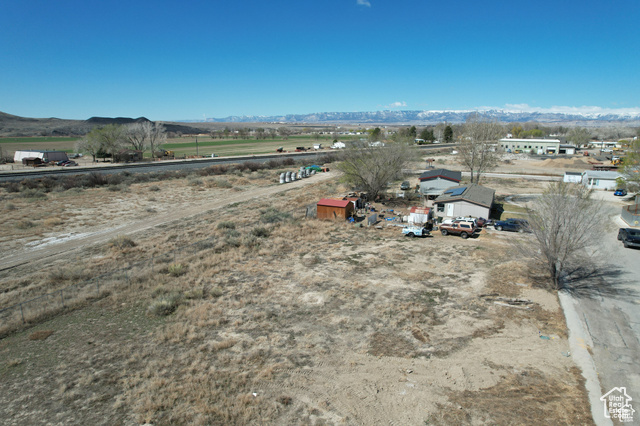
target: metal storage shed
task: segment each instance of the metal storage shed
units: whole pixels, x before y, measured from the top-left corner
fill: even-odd
[[[352,216],[354,211],[354,206],[352,202],[348,200],[322,199],[317,203],[317,219],[331,219],[333,220],[338,219],[345,220]]]

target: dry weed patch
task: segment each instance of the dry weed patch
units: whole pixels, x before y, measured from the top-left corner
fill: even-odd
[[[304,219],[304,206],[327,194],[339,193],[340,185],[325,183],[264,200],[245,202],[137,236],[130,260],[154,258],[129,283],[85,308],[52,319],[43,326],[55,332],[44,345],[19,332],[0,341],[0,366],[19,358],[21,365],[0,371],[0,416],[32,423],[42,418],[65,422],[107,419],[112,423],[193,424],[339,424],[510,423],[509,411],[517,413],[516,421],[549,419],[570,423],[571,415],[588,423],[588,405],[582,405],[584,392],[568,358],[557,356],[566,345],[556,311],[542,307],[521,311],[488,303],[478,296],[489,292],[515,298],[534,287],[495,239],[483,236],[473,241],[442,237],[407,240],[395,229],[360,228],[344,223]],[[90,251],[79,265],[94,273],[125,263],[127,247]],[[225,177],[234,186],[257,184],[259,171]],[[209,242],[198,251],[166,255],[167,251],[207,237]],[[10,294],[21,298],[31,284],[27,274],[22,280],[12,277]],[[231,196],[231,191],[211,184],[214,177],[201,176],[208,196]],[[193,194],[188,178],[170,182],[179,194]],[[554,327],[560,339],[541,340],[536,332]],[[73,281],[80,273],[62,268],[57,281]],[[571,411],[559,403],[561,394],[570,395]],[[28,400],[23,398],[25,381],[33,384]],[[102,191],[103,197],[122,197],[120,192]],[[134,182],[132,191],[154,191]],[[43,346],[37,355],[26,344]],[[190,202],[176,195],[175,203]]]

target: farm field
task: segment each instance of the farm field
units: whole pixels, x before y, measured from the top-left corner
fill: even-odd
[[[286,140],[280,139],[267,139],[263,140],[249,139],[213,139],[209,137],[198,137],[196,142],[196,137],[187,136],[179,138],[170,138],[160,147],[175,152],[176,157],[192,156],[196,155],[207,156],[214,154],[221,156],[251,155],[275,153],[278,148],[282,147],[284,151],[295,151],[297,147],[301,146],[312,150],[313,144],[321,143],[324,148],[328,148],[332,143],[332,139],[328,137],[321,137],[317,139],[311,136],[299,135],[290,137]],[[31,137],[27,138],[0,138],[0,146],[5,154],[13,157],[13,153],[17,150],[41,149],[46,150],[62,150],[69,153],[74,153],[76,144],[79,138]],[[146,152],[145,157],[151,158],[150,152]]]
[[[0,191],[0,206],[7,228],[2,245],[5,256],[73,235],[111,229],[115,240],[0,272],[1,307],[155,255],[155,266],[138,270],[128,286],[116,287],[104,296],[0,339],[0,416],[9,424],[48,422],[71,424],[151,423],[156,424],[469,424],[540,423],[591,424],[591,417],[581,377],[568,353],[566,330],[556,296],[545,289],[543,278],[510,255],[510,242],[531,236],[484,231],[479,239],[467,240],[439,235],[422,239],[403,238],[397,227],[371,228],[305,218],[306,207],[321,198],[338,196],[347,192],[336,176],[302,181],[304,186],[202,212],[197,206],[251,192],[258,194],[274,187],[275,171],[242,171],[219,176],[188,176],[168,180],[121,184],[117,186],[46,193],[46,199]],[[177,210],[199,212],[128,236],[130,243],[117,245],[117,227]],[[490,181],[500,195],[542,190],[542,184],[513,179],[500,186],[500,181]],[[202,239],[214,241],[198,252],[166,260],[160,254]],[[530,309],[517,309],[494,302],[512,298],[528,299]],[[406,209],[406,203],[377,207]]]

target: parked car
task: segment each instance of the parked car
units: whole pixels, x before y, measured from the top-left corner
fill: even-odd
[[[625,196],[627,195],[627,191],[624,189],[617,189],[614,193],[613,195],[616,196]]]
[[[63,166],[67,163],[71,161],[67,159],[68,160],[61,160],[55,163],[58,166]]]
[[[640,248],[640,229],[628,228],[620,228],[618,235],[618,240],[622,241],[625,248],[633,247],[636,248]]]
[[[459,235],[461,238],[466,239],[470,237],[474,238],[478,237],[482,229],[476,226],[474,222],[460,221],[455,221],[452,223],[447,223],[443,222],[439,227],[441,232],[443,236],[452,235]]]
[[[494,224],[494,228],[499,231],[503,231],[524,232],[531,232],[530,229],[529,223],[523,219],[509,218],[503,221],[496,221]]]
[[[411,188],[410,183],[409,181],[403,181],[400,187],[401,190],[409,190]]]
[[[74,161],[68,161],[62,165],[65,167],[76,166],[79,166],[77,165],[79,164]]]

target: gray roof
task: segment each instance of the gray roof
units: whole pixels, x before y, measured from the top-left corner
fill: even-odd
[[[587,178],[604,179],[614,180],[622,176],[620,173],[613,171],[586,171],[584,174]]]
[[[439,177],[443,179],[451,180],[456,182],[460,182],[462,175],[460,171],[453,171],[445,169],[435,169],[433,170],[428,170],[421,174],[419,178],[420,181],[438,178]]]
[[[460,189],[465,188],[464,192],[462,194],[458,195],[443,194],[437,197],[434,202],[439,203],[444,203],[454,201],[465,201],[490,208],[494,200],[495,190],[476,184],[469,184],[467,185],[462,185],[449,188],[444,192],[452,190]]]

